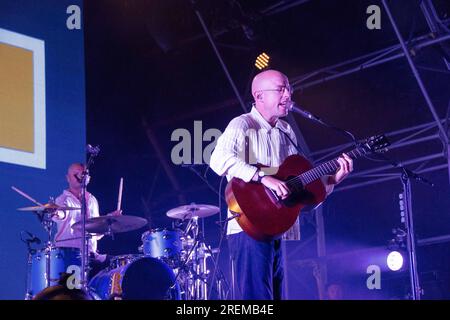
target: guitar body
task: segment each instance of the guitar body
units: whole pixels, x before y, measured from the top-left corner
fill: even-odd
[[[255,182],[251,182],[247,183],[238,178],[233,178],[227,185],[225,192],[226,200],[229,208],[232,213],[240,213],[236,219],[241,228],[250,236],[256,240],[262,241],[266,241],[278,238],[294,224],[303,207],[309,205],[317,205],[324,201],[326,196],[326,190],[321,180],[316,180],[301,188],[291,190],[292,194],[286,200],[278,200],[274,193],[262,184]],[[303,157],[298,155],[291,155],[285,159],[276,174],[271,176],[283,181],[287,181],[313,168],[309,161]],[[264,166],[258,165],[261,169]]]

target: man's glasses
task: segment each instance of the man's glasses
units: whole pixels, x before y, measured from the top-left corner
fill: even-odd
[[[293,94],[294,90],[290,85],[286,85],[288,86],[281,86],[278,88],[271,89],[267,89],[257,90],[260,91],[271,91],[278,92],[280,94],[284,94],[286,90],[288,94],[291,95]]]

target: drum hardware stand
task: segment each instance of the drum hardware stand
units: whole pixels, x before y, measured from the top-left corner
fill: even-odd
[[[27,276],[26,289],[25,300],[30,300],[34,297],[33,296],[31,292],[31,276],[32,260],[33,254],[37,253],[35,248],[34,250],[31,246],[32,243],[40,243],[40,240],[32,236],[29,232],[25,231],[22,231],[21,235],[21,239],[27,246],[28,255],[27,260]],[[27,232],[28,234],[32,239],[23,239],[22,234],[23,232]]]
[[[47,234],[47,240],[44,248],[45,254],[45,272],[44,276],[45,280],[45,286],[49,287],[53,279],[51,279],[51,269],[50,260],[51,250],[53,246],[51,239],[52,239],[52,231],[54,222],[51,220],[54,215],[54,210],[45,210],[42,212],[35,212],[39,220],[43,226]],[[36,250],[31,248],[31,243],[35,243],[40,244],[41,240],[31,234],[32,233],[27,232],[32,239],[22,239],[27,245],[28,252],[27,265],[27,286],[26,291],[25,300],[30,300],[34,297],[31,292],[31,277],[32,257]],[[49,204],[53,204],[54,202],[53,198],[50,198]]]
[[[208,285],[207,280],[209,273],[207,269],[206,259],[211,255],[207,252],[208,248],[204,242],[203,233],[199,231],[199,225],[197,216],[193,216],[190,222],[193,234],[194,244],[193,249],[187,257],[187,263],[191,258],[192,262],[191,270],[192,274],[190,288],[187,288],[190,293],[193,300],[208,300]],[[193,258],[190,257],[193,252]]]
[[[166,296],[170,298],[170,292],[174,289],[177,284],[179,279],[183,273],[188,275],[187,276],[182,288],[184,292],[186,300],[207,300],[208,296],[207,294],[208,290],[207,278],[209,273],[207,269],[206,260],[209,255],[207,252],[208,248],[203,240],[202,233],[199,231],[198,216],[193,216],[188,223],[187,227],[185,229],[185,235],[188,236],[191,231],[194,242],[181,266],[179,267],[179,271],[176,276],[173,283],[168,290]]]
[[[45,249],[46,269],[45,275],[46,287],[50,287],[51,277],[51,269],[50,262],[52,246],[51,238],[51,234],[53,223],[52,219],[51,221],[52,214],[51,213],[48,217],[45,212],[43,212],[43,224],[46,231],[48,235],[47,242]],[[53,202],[53,199],[51,199],[51,202]]]
[[[225,201],[224,195],[220,192],[222,183],[225,177],[222,178],[220,182],[219,191],[210,183],[206,177],[206,174],[209,168],[209,165],[203,174],[196,170],[197,165],[182,165],[183,167],[187,167],[195,174],[215,193],[219,196],[219,213],[220,211],[220,205],[221,201]],[[221,237],[220,244],[222,241],[222,239],[226,231],[227,222],[240,216],[240,213],[232,212],[232,217],[226,218],[225,220],[217,221],[216,223],[221,226],[223,222],[224,224],[221,231]],[[222,279],[218,281],[218,292],[220,296],[222,291],[220,288],[222,281],[227,284],[228,288],[230,288],[221,270],[220,272]],[[209,248],[210,253],[215,265],[215,269],[217,265],[212,253]],[[234,300],[234,280],[232,282],[232,294]],[[209,295],[205,295],[205,300],[209,300]],[[216,269],[211,280],[214,281]],[[234,279],[234,271],[232,272],[232,279]],[[205,259],[205,267],[206,265],[206,257]],[[220,251],[220,245],[219,248]]]
[[[54,223],[51,218],[55,215],[55,210],[45,210],[41,213],[37,213],[39,219],[45,230],[47,234],[47,241],[45,247],[44,246],[46,265],[44,277],[45,279],[45,286],[48,287],[50,286],[53,279],[51,279],[51,266],[50,262],[51,256],[51,251],[53,247],[52,238],[52,231]],[[49,203],[54,205],[54,200],[51,196]]]
[[[196,241],[195,239],[194,244],[188,253],[186,259],[181,265],[177,274],[172,284],[167,291],[166,296],[168,298],[170,298],[171,291],[175,288],[182,273],[186,273],[186,269],[188,272],[188,274],[192,274],[192,268],[187,266],[190,261],[190,258],[192,254],[196,249],[198,245],[197,239]],[[189,295],[188,294],[190,291],[190,286],[189,281],[192,280],[193,275],[189,275],[187,280],[185,280],[189,283],[185,283],[183,288],[186,296],[186,300],[191,300]]]
[[[114,241],[114,232],[112,230],[111,226],[114,221],[113,219],[108,219],[108,227],[106,232],[105,233],[106,236],[110,236],[112,241],[113,239]]]
[[[43,226],[47,234],[47,241],[44,249],[46,253],[45,255],[46,261],[45,279],[46,283],[46,287],[50,286],[50,256],[52,245],[52,231],[54,223],[52,220],[56,210],[52,209],[47,209],[39,212],[35,210],[34,212]],[[27,291],[25,296],[25,300],[29,300],[32,299],[31,288],[31,277],[32,255],[37,251],[31,248],[31,243],[35,243],[40,244],[41,240],[31,234],[32,233],[27,232],[32,239],[23,240],[27,245],[28,252],[27,265]],[[42,207],[46,205],[39,202],[24,192],[14,186],[11,186],[12,189],[18,193],[38,206]],[[54,204],[54,198],[50,197],[49,204]]]
[[[206,259],[211,255],[207,251],[207,247],[204,241],[199,240],[197,249],[194,254],[195,255],[194,266],[195,274],[194,272],[195,280],[195,294],[196,292],[195,300],[208,300],[208,285],[207,281],[209,273],[209,271],[207,268]]]
[[[211,279],[212,286],[215,282],[218,296],[218,300],[226,300],[227,293],[226,295],[225,290],[222,285],[225,284],[228,289],[228,294],[230,288],[228,282],[225,277],[222,271],[217,265],[218,261],[217,260],[219,259],[214,257],[214,253],[210,246],[206,246],[206,250],[208,250],[210,256],[213,262],[215,270],[216,271],[218,267],[219,272],[218,276],[218,280],[215,280],[217,274],[213,274],[213,275]],[[209,290],[208,300],[210,300],[210,296],[212,292],[212,288],[211,290]],[[220,244],[219,247],[219,251],[217,256],[217,258],[220,253]]]
[[[210,257],[213,261],[215,267],[211,285],[213,285],[216,273],[217,262],[215,261],[213,253],[210,247],[206,245],[203,235],[204,235],[204,220],[202,220],[202,231],[199,233],[198,217],[194,216],[193,220],[194,238],[197,244],[197,246],[194,254],[195,258],[193,260],[193,275],[195,278],[193,286],[194,298],[196,300],[209,300],[210,298],[211,291],[208,284],[208,279],[210,272],[207,268],[207,258]],[[221,277],[222,279],[217,281],[218,296],[222,294],[221,289],[221,284],[226,282],[225,277],[220,269]],[[231,218],[226,220],[227,221],[241,215],[237,213]]]

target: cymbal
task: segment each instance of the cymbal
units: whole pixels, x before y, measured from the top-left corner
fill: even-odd
[[[80,208],[72,207],[65,207],[59,206],[56,204],[50,203],[40,206],[36,206],[19,208],[16,210],[23,211],[32,211],[37,212],[50,211],[63,210],[61,211],[70,210],[80,210]]]
[[[86,220],[86,231],[90,233],[100,234],[113,233],[118,233],[130,231],[138,229],[146,225],[149,222],[144,218],[134,216],[124,215],[115,216],[107,215],[108,216],[103,216],[92,218]],[[75,223],[71,228],[75,230],[81,231],[82,227],[82,221]]]
[[[192,204],[190,205],[186,205],[182,206],[169,210],[166,214],[168,217],[176,219],[190,219],[193,217],[198,217],[202,218],[210,216],[217,214],[220,210],[218,207],[210,205],[200,204]]]

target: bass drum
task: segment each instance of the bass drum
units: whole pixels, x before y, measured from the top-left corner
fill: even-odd
[[[180,300],[180,290],[173,271],[167,264],[158,259],[150,257],[143,257],[127,264],[114,269],[109,268],[101,271],[89,281],[89,289],[102,300],[122,299],[125,300]]]

